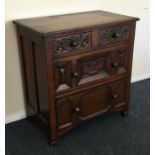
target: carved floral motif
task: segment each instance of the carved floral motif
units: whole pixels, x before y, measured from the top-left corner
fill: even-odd
[[[105,29],[100,31],[99,34],[99,45],[104,45],[110,43],[112,43],[118,41],[129,39],[130,35],[130,27],[128,26],[119,26],[121,27],[109,28]]]
[[[63,53],[72,52],[76,50],[86,49],[91,47],[91,32],[89,32],[85,33],[76,35],[69,36],[58,38],[54,40],[54,54],[57,54],[55,55]]]

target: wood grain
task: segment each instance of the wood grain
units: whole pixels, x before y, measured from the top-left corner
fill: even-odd
[[[50,134],[50,143],[55,144],[60,136],[64,134],[73,128],[78,124],[102,114],[110,111],[119,112],[125,117],[128,113],[130,90],[130,86],[135,30],[136,21],[140,19],[102,11],[91,11],[93,12],[88,12],[73,14],[18,20],[13,22],[16,24],[19,44],[24,77],[25,89],[26,107],[30,107],[42,122],[46,124]]]

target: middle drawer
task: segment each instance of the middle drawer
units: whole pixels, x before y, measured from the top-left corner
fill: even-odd
[[[126,76],[127,76],[128,70],[128,59],[129,49],[130,48],[126,47],[124,48],[120,48],[102,52],[102,50],[94,52],[93,54],[84,56],[68,58],[69,59],[63,59],[54,61],[54,65],[55,89],[57,93],[58,93],[71,90],[85,86],[86,86],[98,83],[102,83],[107,80],[114,79],[115,79],[121,76],[122,78]]]

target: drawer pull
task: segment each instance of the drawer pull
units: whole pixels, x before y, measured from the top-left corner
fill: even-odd
[[[111,32],[111,37],[114,38],[119,38],[120,36],[120,34],[115,32]]]
[[[82,47],[86,47],[88,44],[88,42],[84,41],[82,45],[84,46]]]
[[[112,64],[112,67],[116,68],[118,65],[118,63],[116,62]]]
[[[70,43],[70,47],[77,47],[78,46],[78,42],[76,41],[71,41]]]
[[[74,72],[73,75],[73,77],[78,77],[78,72]]]
[[[75,112],[79,112],[80,110],[80,108],[78,107],[73,107],[73,109]]]
[[[80,108],[76,107],[75,110],[77,112],[81,111],[80,110]]]
[[[59,48],[58,46],[58,50],[61,51],[64,49],[60,46]]]
[[[114,99],[115,99],[119,96],[117,94],[113,94],[112,97]]]

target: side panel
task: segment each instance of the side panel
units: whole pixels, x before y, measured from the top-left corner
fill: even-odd
[[[25,91],[26,105],[25,105],[27,113],[28,116],[33,114],[37,114],[41,119],[43,121],[48,124],[49,117],[48,96],[47,81],[46,60],[43,40],[36,35],[32,33],[31,33],[27,30],[17,27],[19,45],[20,49],[21,62],[22,66],[23,78],[23,82],[25,87]],[[30,111],[33,111],[33,113],[30,114]]]
[[[36,83],[35,68],[34,59],[32,46],[32,42],[27,38],[23,36],[21,36],[22,50],[21,52],[23,53],[23,57],[25,73],[25,79],[27,91],[27,103],[30,108],[36,113],[37,113],[38,109],[38,101],[37,96]]]
[[[45,121],[45,120],[48,121],[49,119],[49,114],[48,97],[48,93],[47,78],[46,63],[45,56],[45,52],[42,46],[40,46],[37,44],[33,43],[32,45],[34,56],[35,67],[36,73],[36,77],[37,85],[36,85],[38,92],[37,90],[38,96],[38,111],[41,118]]]

